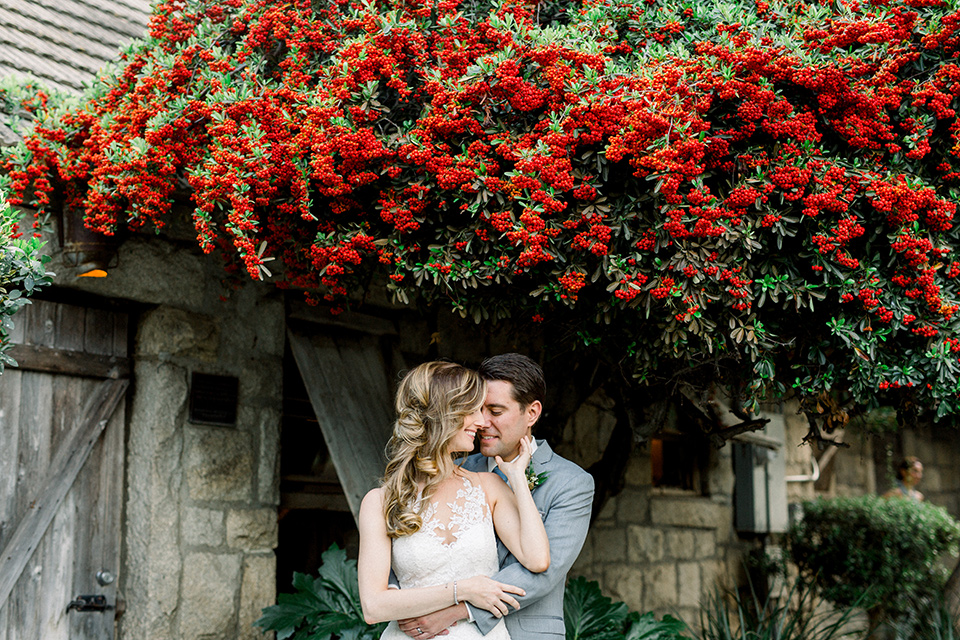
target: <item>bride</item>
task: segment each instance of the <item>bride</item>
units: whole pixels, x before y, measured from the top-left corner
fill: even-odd
[[[495,459],[509,486],[497,474],[468,472],[456,464],[453,455],[472,451],[477,430],[483,427],[482,409],[487,386],[477,373],[451,362],[427,362],[410,371],[400,383],[396,400],[397,419],[388,446],[389,459],[381,487],[371,490],[362,501],[359,517],[360,545],[358,564],[360,599],[365,620],[370,624],[415,617],[466,601],[501,618],[511,607],[520,608],[513,594],[524,596],[524,590],[488,578],[498,570],[496,534],[523,566],[533,572],[544,572],[550,565],[549,542],[526,481],[525,471],[531,456],[529,441],[522,442],[519,456],[509,463]],[[461,623],[451,628],[448,638],[485,638],[489,640],[506,640],[510,637],[502,620],[484,637],[474,623]],[[382,635],[383,640],[408,640],[395,621],[390,623]],[[391,567],[400,583],[400,590],[389,586]]]

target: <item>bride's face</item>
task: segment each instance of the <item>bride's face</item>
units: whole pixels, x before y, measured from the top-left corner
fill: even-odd
[[[461,430],[457,434],[451,442],[451,452],[471,452],[474,447],[474,443],[477,432],[483,425],[483,416],[482,409],[478,409],[464,418]]]

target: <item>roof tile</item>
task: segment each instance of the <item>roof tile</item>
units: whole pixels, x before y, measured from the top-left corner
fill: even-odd
[[[7,75],[11,69],[19,74],[32,75],[48,83],[54,88],[76,91],[108,62],[118,58],[119,49],[131,40],[145,35],[150,13],[149,0],[0,0],[0,75]]]

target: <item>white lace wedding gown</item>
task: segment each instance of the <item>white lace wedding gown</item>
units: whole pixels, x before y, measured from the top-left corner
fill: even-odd
[[[492,575],[498,571],[497,543],[492,519],[482,486],[463,477],[463,488],[458,489],[455,501],[444,504],[441,510],[439,501],[429,505],[423,515],[423,527],[413,534],[394,539],[392,543],[392,567],[402,589],[439,585],[479,575]],[[463,621],[450,628],[445,640],[479,639],[490,640],[510,640],[503,619],[485,637],[474,623]],[[409,640],[394,621],[389,624],[380,640]]]

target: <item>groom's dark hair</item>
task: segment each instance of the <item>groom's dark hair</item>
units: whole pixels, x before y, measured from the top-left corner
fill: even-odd
[[[478,370],[479,375],[486,380],[496,380],[508,382],[513,385],[513,397],[524,409],[535,401],[545,402],[546,386],[543,372],[540,366],[530,358],[524,355],[516,353],[506,353],[487,358],[481,364]]]

